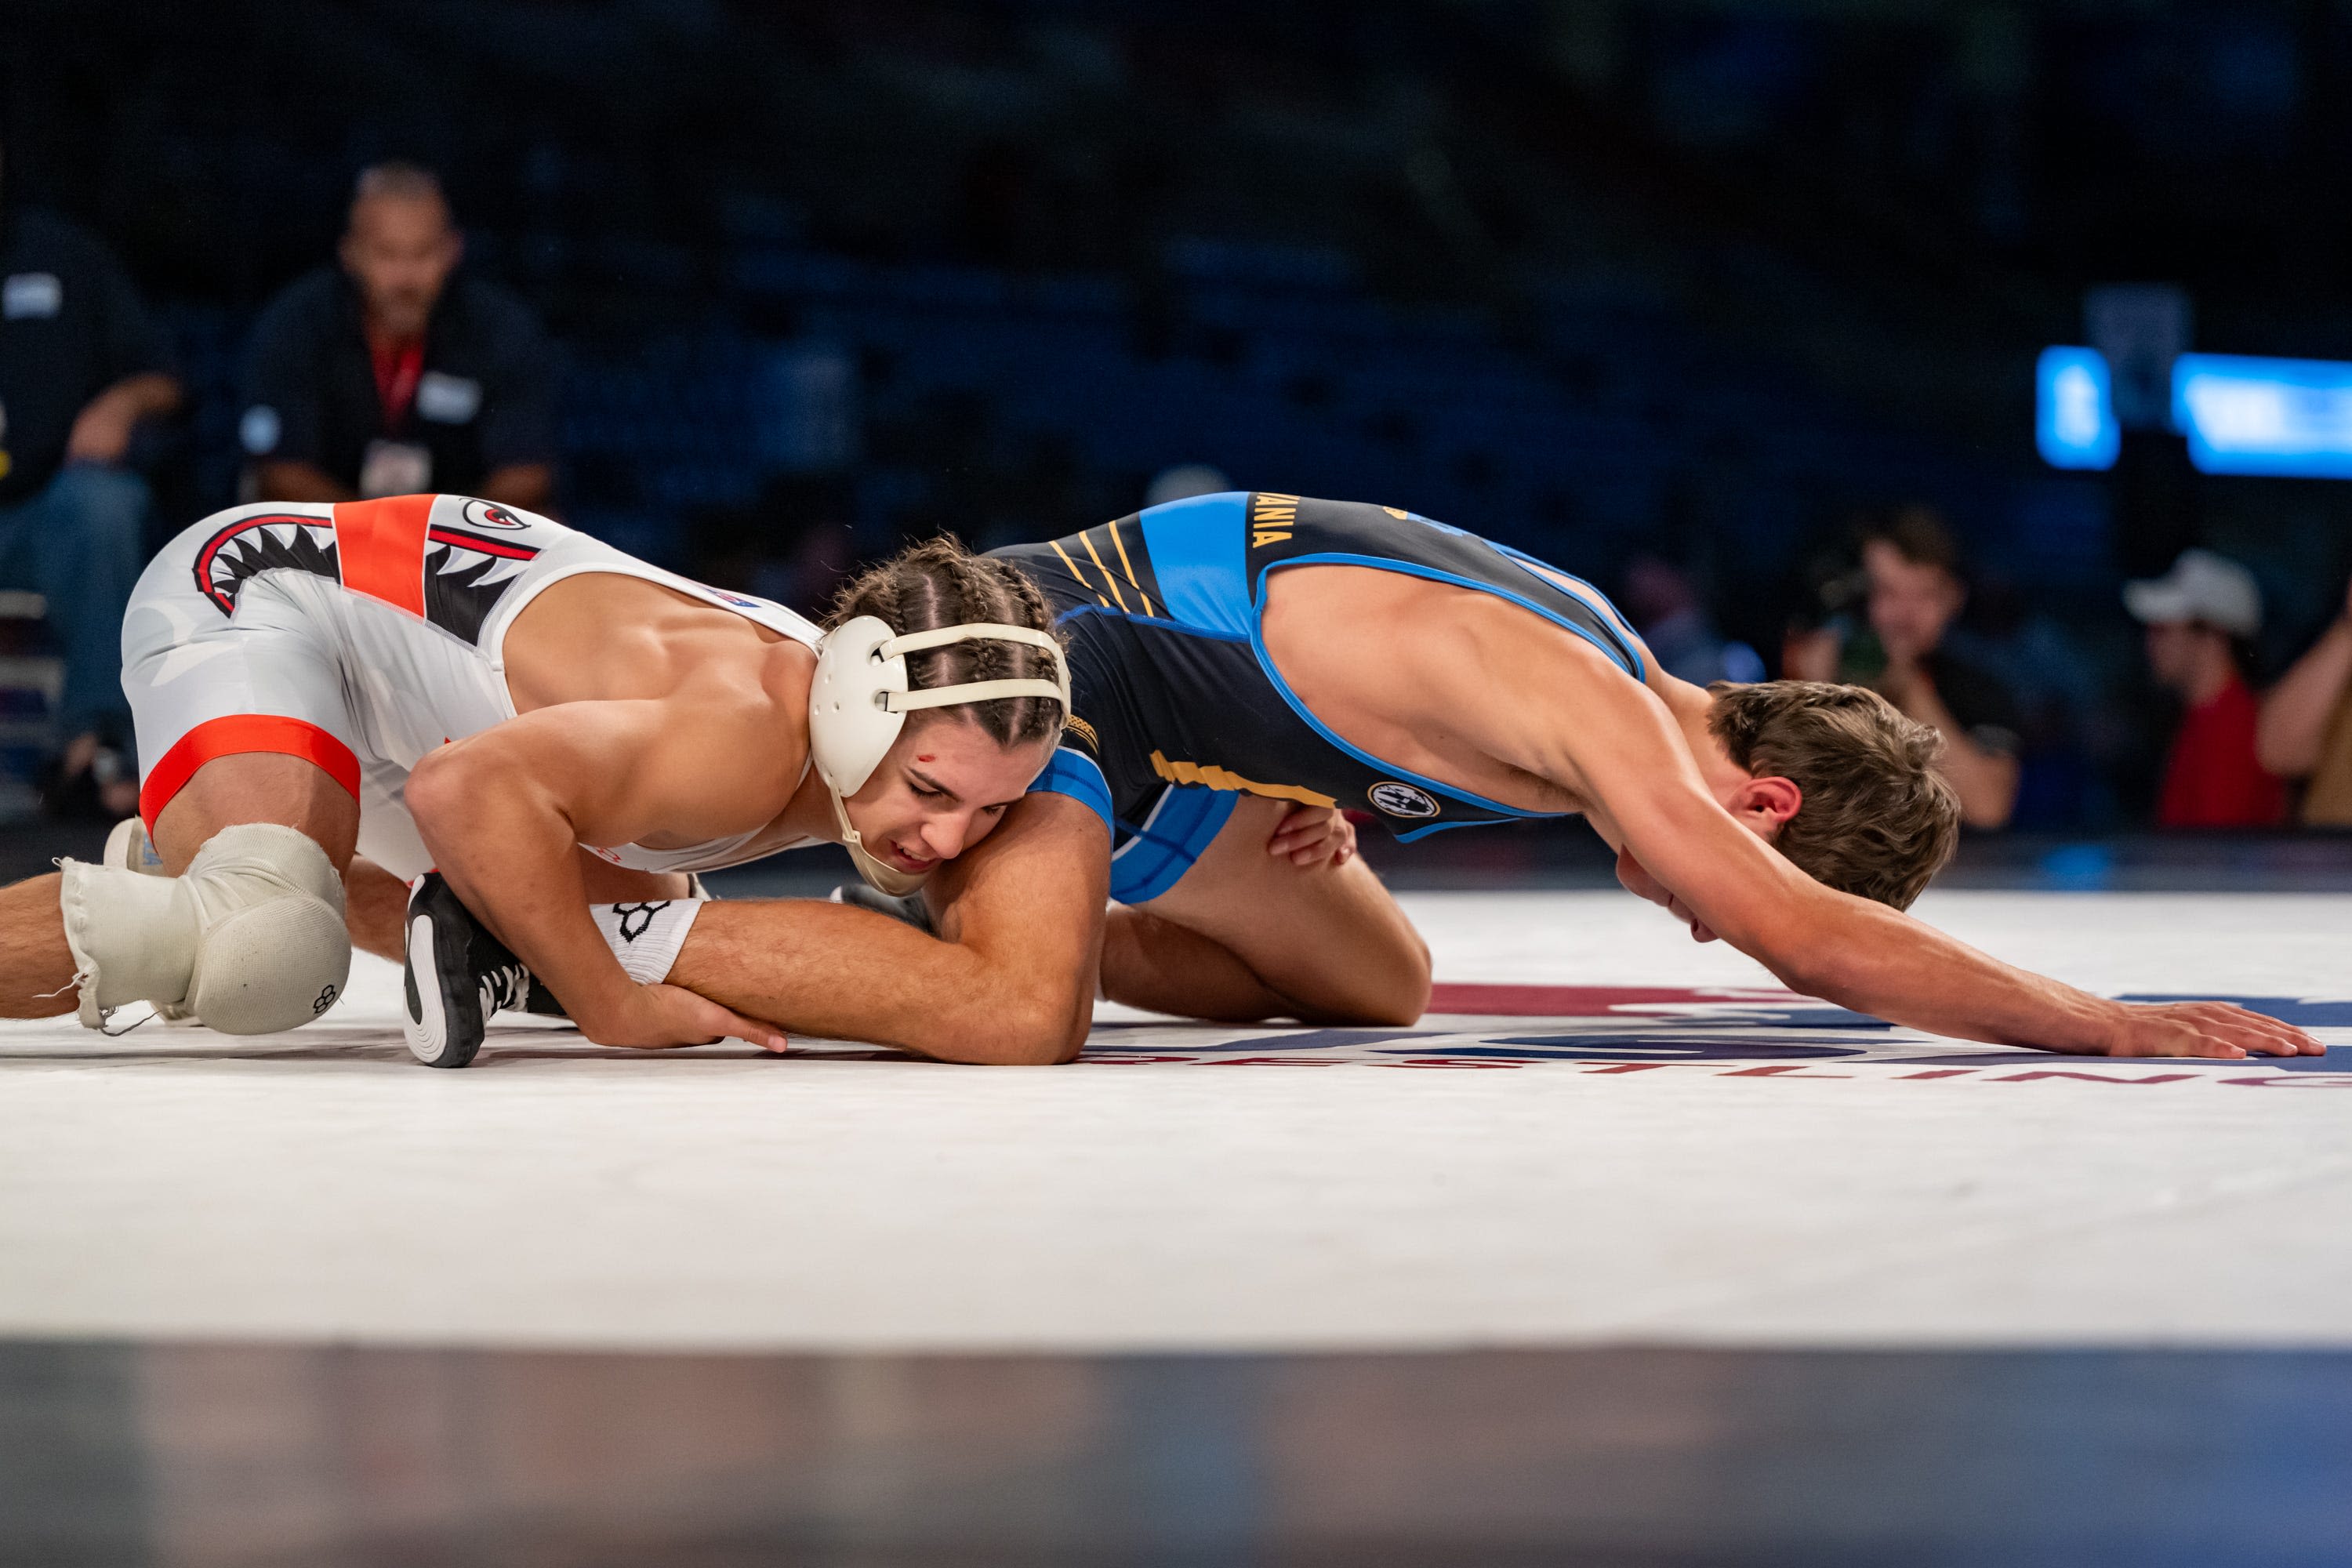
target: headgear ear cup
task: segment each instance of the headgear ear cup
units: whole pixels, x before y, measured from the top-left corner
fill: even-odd
[[[972,623],[900,636],[877,616],[857,616],[829,632],[819,645],[817,668],[811,688],[809,724],[812,760],[831,797],[845,842],[862,878],[879,890],[900,897],[919,889],[926,876],[900,871],[870,856],[849,821],[843,800],[865,786],[901,731],[908,711],[1024,696],[1057,700],[1066,720],[1071,711],[1066,655],[1051,635],[1030,628],[992,623]],[[909,691],[906,655],[969,640],[1011,641],[1045,648],[1053,655],[1055,679],[1014,679],[987,680]]]
[[[905,718],[886,707],[889,693],[907,691],[908,676],[905,656],[885,657],[881,650],[897,634],[879,617],[858,616],[832,630],[821,640],[810,699],[810,743],[814,764],[824,783],[839,795],[854,795],[867,782],[902,728]]]

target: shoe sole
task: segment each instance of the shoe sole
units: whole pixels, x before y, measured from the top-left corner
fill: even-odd
[[[434,950],[434,924],[429,913],[414,917],[408,924],[404,980],[404,1035],[413,1057],[430,1068],[457,1068],[469,1065],[479,1048],[479,1040],[462,1045],[451,1039],[438,982],[439,972]],[[419,972],[435,977],[433,984],[419,984]]]

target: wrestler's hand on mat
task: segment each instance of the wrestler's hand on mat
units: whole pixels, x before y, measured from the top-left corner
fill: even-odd
[[[2232,1059],[2252,1055],[2284,1057],[2324,1054],[2326,1047],[2305,1031],[2258,1013],[2226,1003],[2171,1003],[2164,1004],[2119,1004],[2121,1014],[2104,1054],[2110,1057],[2185,1057]]]
[[[1335,868],[1346,864],[1356,853],[1355,826],[1337,808],[1300,805],[1292,806],[1278,824],[1266,847],[1270,856],[1289,858],[1294,865],[1307,868],[1328,861]]]
[[[575,1015],[574,1020],[585,1037],[597,1045],[642,1048],[661,1048],[712,1043],[725,1037],[740,1038],[775,1053],[788,1048],[787,1037],[774,1026],[743,1016],[691,991],[666,984],[642,984],[617,994],[613,1003],[584,1018]]]

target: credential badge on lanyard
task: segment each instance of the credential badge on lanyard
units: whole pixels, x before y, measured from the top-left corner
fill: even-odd
[[[415,406],[420,418],[440,424],[461,425],[471,421],[478,412],[482,399],[482,388],[479,381],[429,370],[423,374],[417,385]]]

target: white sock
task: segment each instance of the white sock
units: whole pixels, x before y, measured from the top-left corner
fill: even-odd
[[[643,984],[666,982],[702,904],[692,898],[668,900],[591,905],[591,913],[608,945],[631,978]]]

